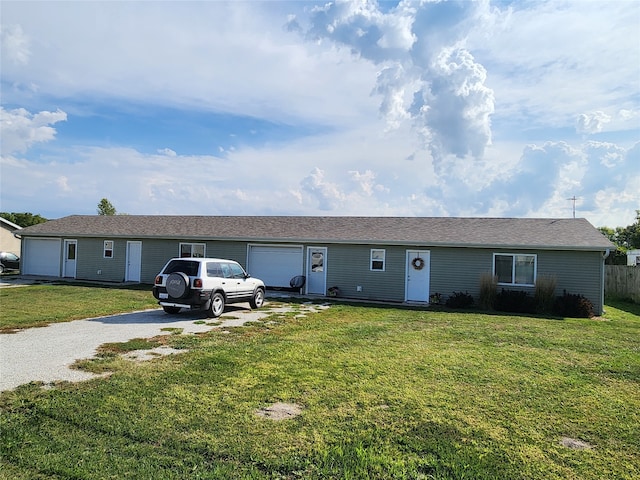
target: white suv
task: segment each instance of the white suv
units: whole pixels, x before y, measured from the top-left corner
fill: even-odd
[[[181,308],[198,309],[205,309],[209,317],[219,317],[223,312],[226,304],[245,302],[249,302],[251,308],[259,308],[264,304],[265,290],[264,284],[261,280],[251,277],[236,261],[211,258],[172,258],[156,277],[152,293],[167,314],[178,314]]]

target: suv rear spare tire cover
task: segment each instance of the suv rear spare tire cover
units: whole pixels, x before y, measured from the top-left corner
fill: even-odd
[[[166,290],[170,297],[177,298],[182,298],[188,293],[189,289],[189,277],[185,274],[181,272],[175,272],[170,274],[167,278],[166,283]]]

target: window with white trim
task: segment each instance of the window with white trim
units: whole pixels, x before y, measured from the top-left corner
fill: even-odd
[[[110,240],[105,240],[104,243],[103,254],[103,258],[113,258],[114,248],[114,241]]]
[[[385,271],[385,263],[386,251],[383,249],[371,249],[370,254],[370,271]]]
[[[494,253],[493,258],[494,265],[493,268],[494,273],[500,285],[522,285],[531,286],[535,285],[537,266],[537,256],[529,254],[514,254]]]
[[[205,243],[180,243],[180,258],[205,258]]]

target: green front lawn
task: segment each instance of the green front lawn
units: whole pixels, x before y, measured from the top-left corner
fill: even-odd
[[[139,285],[131,286],[98,286],[89,284],[79,285],[65,283],[63,284],[46,284],[4,288],[0,288],[0,332],[23,328],[38,327],[52,323],[92,317],[96,317],[158,307],[157,301],[153,298],[150,286]]]
[[[621,303],[608,307],[605,319],[555,319],[365,306],[335,305],[323,312],[300,317],[294,313],[245,327],[195,336],[169,335],[163,342],[187,352],[142,363],[126,361],[112,352],[83,366],[89,369],[114,371],[111,377],[44,390],[33,384],[0,395],[1,449],[0,478],[148,478],[363,479],[398,478],[421,479],[631,479],[640,477],[640,307]],[[279,421],[257,416],[256,411],[278,402],[299,405],[301,414]],[[572,449],[560,444],[563,438],[582,441],[590,448]]]

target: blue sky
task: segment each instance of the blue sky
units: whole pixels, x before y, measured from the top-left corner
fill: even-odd
[[[576,196],[576,213],[597,226],[625,226],[633,223],[640,197],[640,1],[306,2],[297,1],[193,2],[37,2],[4,0],[1,4],[1,211],[35,212],[51,219],[72,214],[93,214],[100,199],[106,196],[122,214],[276,215],[346,215],[571,217],[571,197]]]

